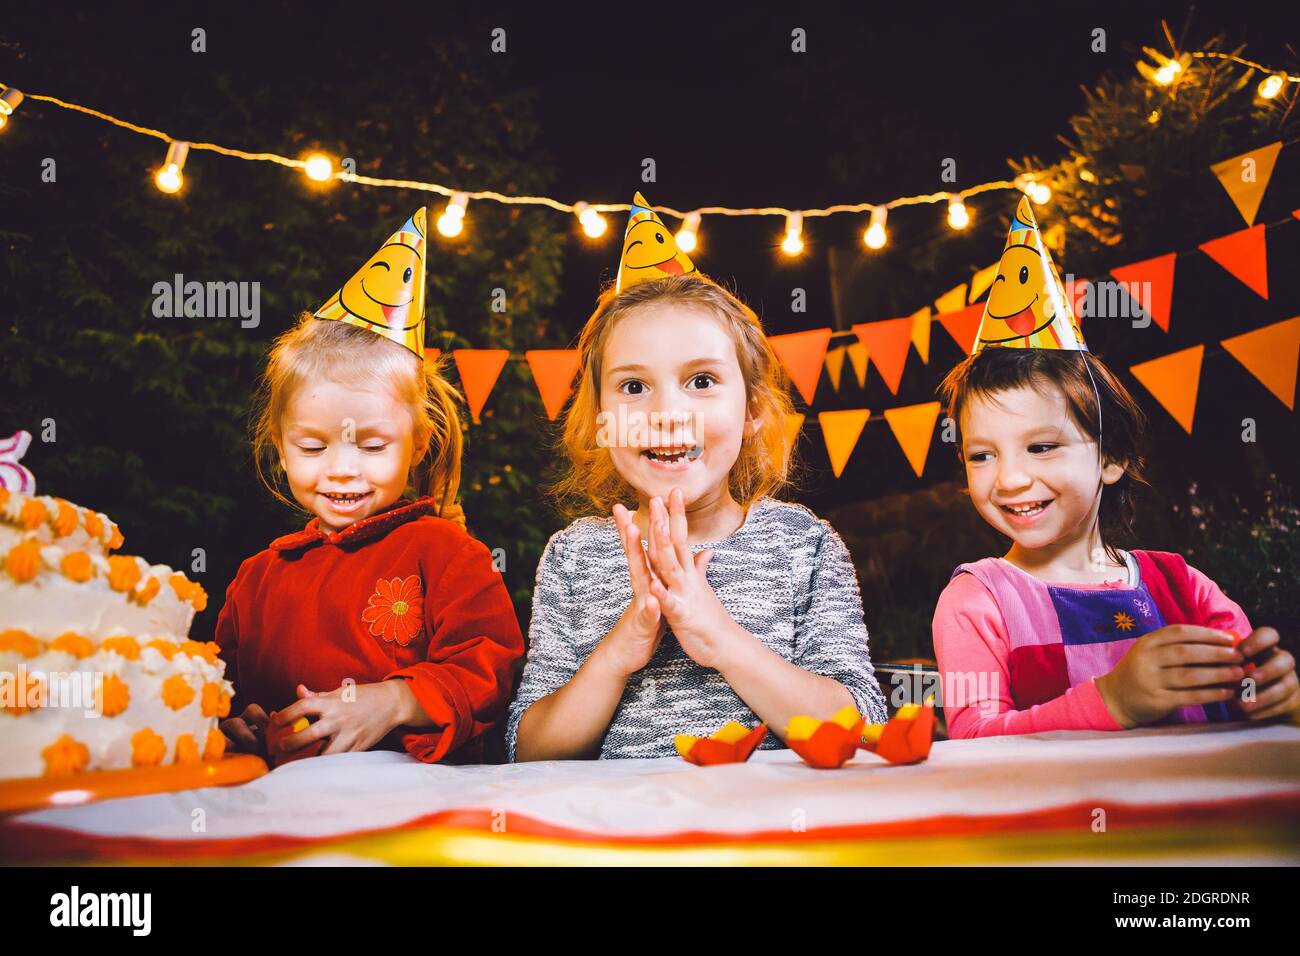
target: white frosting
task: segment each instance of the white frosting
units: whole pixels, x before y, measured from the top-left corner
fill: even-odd
[[[46,705],[20,714],[0,708],[0,778],[40,776],[46,772],[42,750],[66,734],[88,747],[90,760],[87,770],[123,769],[132,766],[132,735],[145,726],[162,737],[167,745],[163,764],[175,763],[177,740],[184,734],[191,735],[202,755],[209,731],[218,726],[220,718],[202,714],[203,685],[215,682],[226,695],[233,695],[233,686],[224,677],[225,663],[219,660],[214,665],[199,657],[177,652],[169,662],[156,649],[144,648],[137,660],[129,660],[114,652],[100,651],[80,660],[64,652],[47,650],[28,660],[16,652],[0,651],[0,675],[43,674],[49,687],[49,674],[75,674],[83,691],[93,687],[98,675],[116,676],[128,686],[129,704],[123,712],[111,717],[99,715],[88,698],[70,699],[59,706],[47,698]],[[178,673],[196,693],[188,704],[176,711],[163,701],[163,682]]]
[[[159,579],[159,590],[148,603],[143,605],[110,587],[108,560],[100,556],[91,556],[97,574],[87,582],[75,582],[66,577],[60,569],[65,552],[59,546],[51,545],[41,549],[42,568],[33,580],[20,584],[7,574],[0,573],[0,630],[18,628],[38,638],[49,640],[71,631],[95,640],[114,634],[128,634],[145,642],[158,637],[178,643],[186,638],[195,612],[191,602],[180,600],[170,583],[172,569],[164,565],[150,566],[141,559],[135,559],[143,572],[137,592],[149,576]]]
[[[128,686],[129,704],[123,712],[110,718],[99,714],[91,695],[62,701],[51,700],[22,714],[0,706],[0,778],[44,776],[46,767],[42,751],[66,734],[88,748],[90,760],[86,770],[124,769],[133,766],[132,736],[145,726],[163,738],[167,749],[162,764],[175,763],[177,741],[188,733],[202,755],[210,732],[221,718],[202,714],[203,687],[214,683],[229,697],[234,687],[224,678],[225,662],[209,663],[200,656],[177,651],[170,660],[146,643],[160,639],[178,647],[186,640],[195,611],[191,602],[180,599],[171,585],[172,568],[131,557],[142,575],[131,595],[110,588],[107,544],[115,526],[103,515],[104,534],[93,539],[85,531],[83,509],[78,509],[78,527],[69,535],[57,536],[49,520],[30,530],[17,525],[26,496],[12,493],[0,513],[0,560],[14,545],[33,540],[40,546],[40,567],[34,579],[21,583],[0,569],[0,632],[16,628],[47,644],[69,631],[99,644],[106,638],[126,634],[141,645],[138,659],[130,660],[116,652],[98,649],[84,659],[45,647],[35,657],[25,658],[16,650],[0,650],[0,693],[10,693],[19,675],[42,675],[50,688],[50,675],[69,675],[56,681],[64,691],[93,695],[95,683],[112,674]],[[163,683],[177,674],[195,691],[193,701],[176,711],[163,702]],[[77,550],[88,554],[95,573],[87,582],[74,582],[61,571],[64,557]],[[146,604],[138,600],[150,578],[158,580],[158,590]],[[57,514],[57,500],[42,499],[51,515]]]

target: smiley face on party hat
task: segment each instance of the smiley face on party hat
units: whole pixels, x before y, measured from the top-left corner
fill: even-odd
[[[696,271],[694,263],[677,245],[674,237],[640,192],[635,193],[623,244],[615,291],[621,292],[637,283]]]
[[[426,210],[421,207],[380,248],[314,315],[319,319],[340,321],[372,331],[410,350],[422,359],[424,354]]]
[[[1040,233],[1028,198],[1022,196],[1014,215],[996,276],[992,283],[973,351],[977,352],[986,347],[1034,348],[1088,351],[1059,275]]]

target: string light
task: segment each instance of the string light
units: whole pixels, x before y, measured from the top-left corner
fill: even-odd
[[[1182,70],[1181,64],[1175,60],[1167,60],[1164,65],[1154,72],[1154,78],[1156,83],[1160,85],[1165,86],[1172,84]]]
[[[15,88],[8,86],[0,96],[0,130],[8,124],[8,118],[19,107],[25,95]]]
[[[803,250],[804,246],[801,236],[803,216],[803,212],[793,211],[787,214],[785,233],[781,246],[782,250],[789,256],[798,256]]]
[[[1288,78],[1286,73],[1279,73],[1267,77],[1258,85],[1258,95],[1265,100],[1270,100],[1276,97],[1286,83]]]
[[[156,172],[155,183],[163,192],[176,192],[183,188],[184,154],[191,148],[247,161],[268,162],[301,171],[316,182],[334,179],[359,185],[436,193],[450,198],[436,225],[449,238],[461,234],[467,201],[473,199],[508,205],[534,205],[578,216],[586,235],[596,239],[608,229],[602,214],[630,210],[627,203],[571,204],[546,196],[507,195],[488,190],[470,192],[427,181],[375,177],[334,169],[334,161],[320,153],[298,160],[271,152],[251,152],[206,142],[179,142],[166,132],[130,122],[95,109],[40,93],[25,93],[0,83],[0,129],[24,99],[42,102],[98,119],[137,134],[157,138],[169,144],[168,161]],[[943,192],[897,198],[885,203],[854,203],[794,211],[779,207],[740,208],[713,206],[684,211],[656,205],[655,211],[684,221],[677,237],[680,249],[693,249],[698,241],[698,225],[701,215],[739,216],[785,216],[788,224],[781,247],[789,256],[803,252],[802,223],[805,217],[825,217],[842,213],[879,215],[882,232],[886,211],[903,206],[948,202],[950,227],[963,230],[971,220],[963,199],[988,191],[1013,189],[1026,193],[1038,204],[1048,201],[1052,192],[1046,183],[1030,182],[1027,186],[1000,179],[963,190],[960,195]],[[1137,70],[1156,85],[1171,86],[1184,75],[1195,57],[1224,59],[1264,75],[1256,91],[1263,100],[1273,99],[1290,83],[1300,83],[1300,78],[1232,54],[1215,51],[1183,52],[1174,59],[1155,50],[1143,48],[1151,62],[1137,61]],[[862,237],[869,248],[880,238],[871,224]],[[1091,170],[1079,169],[1080,180],[1097,182]],[[1146,117],[1149,123],[1158,124],[1162,116],[1157,108]],[[176,162],[171,159],[174,150],[180,156]]]
[[[585,234],[590,238],[599,238],[604,235],[607,230],[607,223],[604,217],[594,208],[587,203],[581,201],[575,204],[574,210]]]
[[[698,234],[701,217],[698,212],[693,212],[687,215],[680,230],[675,234],[675,240],[679,249],[688,254],[696,250],[698,239]]]
[[[163,165],[158,169],[155,175],[155,184],[160,191],[169,194],[174,194],[180,191],[184,182],[182,171],[184,167],[189,148],[189,143],[178,141],[172,141],[169,145]]]
[[[872,210],[869,224],[863,235],[865,245],[871,249],[880,249],[887,243],[886,223],[888,209],[883,206],[878,206]]]
[[[948,207],[948,225],[955,230],[965,229],[970,223],[970,215],[961,197],[953,195],[950,199]]]
[[[333,178],[333,161],[323,153],[316,152],[309,155],[305,161],[304,171],[308,178],[318,182],[325,182]]]
[[[455,192],[437,221],[437,228],[442,235],[450,238],[458,235],[462,232],[468,197],[466,192]]]

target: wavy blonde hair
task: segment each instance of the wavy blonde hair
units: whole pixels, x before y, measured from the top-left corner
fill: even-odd
[[[735,343],[739,364],[746,386],[748,411],[759,423],[753,435],[746,437],[727,479],[732,497],[745,508],[761,497],[775,494],[790,482],[793,464],[792,449],[785,440],[786,417],[794,412],[784,372],[755,313],[728,290],[700,272],[641,282],[620,293],[611,286],[602,295],[579,337],[580,379],[564,422],[561,445],[570,465],[550,490],[570,518],[593,511],[606,514],[614,503],[634,500],[635,492],[616,470],[608,450],[597,442],[600,386],[604,349],[614,325],[634,310],[651,303],[702,307],[712,313]]]
[[[283,415],[296,389],[307,383],[324,380],[351,386],[388,389],[411,414],[414,425],[414,448],[425,448],[424,456],[410,465],[407,492],[434,499],[438,514],[463,526],[466,520],[458,499],[463,443],[461,420],[457,407],[459,395],[443,376],[440,361],[418,359],[411,351],[370,331],[338,321],[319,320],[304,312],[295,326],[275,339],[253,408],[252,443],[257,476],[278,500],[301,511],[301,506],[286,494],[279,447]]]

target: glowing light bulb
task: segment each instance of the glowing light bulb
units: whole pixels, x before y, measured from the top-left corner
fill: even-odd
[[[675,240],[679,249],[688,254],[696,250],[698,242],[698,235],[700,220],[700,213],[694,212],[687,215],[680,230],[675,234]]]
[[[1266,100],[1270,100],[1277,96],[1282,89],[1288,78],[1285,73],[1271,75],[1265,79],[1258,85],[1258,93],[1260,97]]]
[[[1032,201],[1040,205],[1045,204],[1051,199],[1051,189],[1044,183],[1033,182],[1028,186],[1028,193]]]
[[[183,171],[189,147],[187,142],[174,141],[169,144],[167,153],[163,164],[157,171],[155,175],[155,185],[161,191],[168,194],[174,194],[180,191],[184,183]]]
[[[442,235],[450,238],[458,235],[462,232],[468,197],[465,192],[455,192],[452,196],[444,210],[437,220],[437,228]]]
[[[1167,86],[1171,84],[1182,70],[1181,64],[1175,60],[1168,60],[1161,67],[1154,72],[1153,76],[1156,83],[1162,86]]]
[[[781,244],[781,248],[787,255],[794,256],[799,254],[803,251],[804,245],[801,238],[802,222],[803,217],[801,212],[788,212],[786,223],[785,235]]]
[[[9,116],[19,107],[25,95],[20,91],[12,87],[8,87],[0,96],[0,116]]]
[[[955,196],[950,198],[948,209],[948,222],[951,228],[958,230],[964,229],[969,225],[970,219],[969,211],[962,200]]]
[[[576,203],[575,211],[585,234],[590,238],[598,238],[605,234],[608,226],[604,216],[584,202]]]
[[[887,234],[885,226],[887,217],[887,208],[883,206],[876,206],[872,211],[868,227],[865,231],[863,237],[865,245],[872,249],[880,249],[887,243]]]
[[[330,180],[333,175],[333,164],[331,159],[323,153],[316,152],[309,155],[305,162],[304,172],[308,178],[318,182],[324,182]]]

